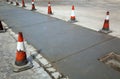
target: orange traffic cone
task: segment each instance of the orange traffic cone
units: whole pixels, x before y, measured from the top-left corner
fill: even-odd
[[[48,14],[53,14],[52,11],[50,2],[48,2]]]
[[[14,65],[13,63],[14,70],[12,71],[17,72],[18,72],[29,69],[33,67],[32,62],[31,64],[30,60],[28,60],[26,55],[24,43],[23,41],[24,41],[23,37],[22,32],[19,32],[18,35],[18,41],[17,46],[16,59]]]
[[[0,22],[0,33],[2,33],[6,31],[6,29],[4,29],[1,21]]]
[[[72,7],[71,16],[69,21],[73,23],[73,22],[77,22],[74,11],[75,9],[73,4]]]
[[[32,12],[34,10],[36,10],[34,2],[34,0],[32,0],[32,10],[31,8]]]
[[[27,7],[25,5],[25,1],[23,0],[22,1],[22,7]]]
[[[16,6],[19,6],[18,0],[16,0]]]
[[[9,0],[5,0],[8,2],[9,2]]]
[[[113,32],[109,30],[109,11],[106,12],[106,17],[104,21],[103,28],[99,31],[103,33],[108,33]]]

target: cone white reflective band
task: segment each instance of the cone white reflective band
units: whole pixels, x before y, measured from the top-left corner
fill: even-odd
[[[48,6],[51,6],[49,3]]]
[[[34,4],[34,2],[31,3]]]
[[[109,20],[109,15],[107,15],[106,18],[106,20]]]
[[[71,11],[71,16],[75,16],[74,10]]]
[[[24,43],[22,42],[17,42],[17,50],[20,51],[20,50],[23,51],[25,50]]]

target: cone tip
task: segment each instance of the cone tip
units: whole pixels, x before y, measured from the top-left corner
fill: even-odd
[[[22,32],[18,32],[19,35],[22,35]]]
[[[22,32],[18,32],[18,42],[23,42],[23,37]]]
[[[74,10],[74,5],[72,5],[72,10]]]

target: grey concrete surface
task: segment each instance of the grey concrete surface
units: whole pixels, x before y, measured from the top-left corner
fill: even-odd
[[[55,18],[52,18],[48,16],[34,12],[27,11],[23,9],[15,7],[15,6],[5,4],[1,3],[0,5],[5,5],[1,7],[0,8],[0,18],[1,18],[16,32],[21,31],[24,33],[25,39],[35,47],[42,50],[41,54],[44,56],[56,66],[60,72],[64,73],[64,74],[69,76],[70,79],[96,79],[97,76],[97,79],[120,79],[119,72],[118,72],[100,62],[97,59],[105,54],[106,54],[110,52],[115,52],[119,53],[120,51],[119,46],[120,48],[120,39],[114,37],[99,33],[95,31],[91,30],[72,24],[66,22]],[[16,16],[16,10],[18,12],[17,15],[19,15],[20,16]],[[29,16],[33,15],[32,16],[32,17]],[[23,15],[25,14],[26,16]]]

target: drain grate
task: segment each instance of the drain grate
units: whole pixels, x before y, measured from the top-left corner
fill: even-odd
[[[99,61],[103,62],[104,64],[108,65],[117,71],[119,71],[120,73],[120,55],[116,54],[113,52],[110,53],[100,58]]]

